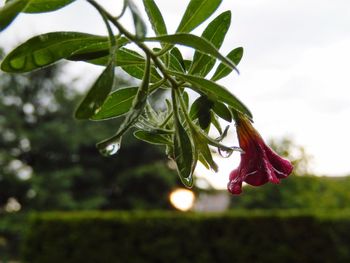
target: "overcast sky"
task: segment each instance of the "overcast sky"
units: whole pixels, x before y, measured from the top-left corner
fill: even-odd
[[[232,24],[226,40],[221,50],[225,54],[234,47],[243,46],[246,52],[239,67],[241,74],[238,76],[233,74],[220,82],[245,102],[254,114],[255,126],[265,139],[289,136],[298,144],[304,146],[307,152],[313,156],[312,170],[321,175],[343,175],[350,172],[350,158],[348,152],[350,145],[349,135],[350,97],[349,63],[350,59],[350,0],[281,0],[277,1],[269,0],[224,0],[222,5],[213,17],[225,10],[232,10]],[[0,45],[9,48],[35,34],[61,30],[80,31],[105,35],[106,31],[98,15],[84,0],[79,1],[57,12],[38,16],[28,15],[21,15],[10,28],[0,34]],[[180,1],[158,0],[157,3],[163,12],[169,32],[174,32],[188,1]],[[90,82],[101,69],[79,63],[68,66],[71,74],[76,75],[86,69],[95,72],[84,77],[85,83]],[[221,179],[221,186],[226,185],[228,172],[235,167],[239,158],[235,154],[234,159],[224,160],[220,173],[216,177]],[[121,1],[102,0],[98,1],[118,13]],[[205,26],[204,24],[193,32],[200,34]],[[205,173],[200,168],[199,173]],[[233,143],[237,143],[235,138]]]

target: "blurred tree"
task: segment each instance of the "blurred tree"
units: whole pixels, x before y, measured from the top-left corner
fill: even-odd
[[[24,75],[12,75],[0,73],[0,209],[5,209],[10,199],[18,202],[22,209],[52,210],[129,208],[138,208],[135,199],[142,199],[142,207],[153,208],[165,208],[164,201],[155,201],[155,196],[163,199],[176,183],[177,177],[166,172],[171,173],[165,165],[164,156],[159,148],[150,146],[134,139],[130,136],[124,137],[123,144],[129,145],[120,149],[120,154],[108,158],[101,156],[94,146],[96,142],[113,134],[118,124],[116,120],[105,122],[95,122],[75,121],[72,116],[77,103],[82,98],[72,87],[68,87],[61,82],[59,77],[61,70],[60,66],[56,66]],[[134,177],[143,177],[141,168],[135,172],[136,168],[150,163],[157,164],[157,169],[146,168],[141,190],[137,184],[133,184]],[[128,188],[126,192],[124,186]]]

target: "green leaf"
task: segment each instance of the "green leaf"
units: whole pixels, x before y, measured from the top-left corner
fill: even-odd
[[[210,124],[211,120],[211,116],[210,112],[212,105],[213,107],[213,102],[209,100],[207,96],[200,96],[200,97],[196,99],[193,103],[191,107],[190,114],[191,119],[193,120],[198,118],[199,124],[200,126],[203,130],[207,128]]]
[[[147,131],[137,130],[139,131],[134,132],[134,136],[138,139],[144,141],[148,143],[159,145],[171,145],[172,143],[172,142],[165,138],[163,135]]]
[[[122,66],[138,64],[143,64],[144,66],[145,61],[144,57],[141,56],[141,55],[134,51],[126,48],[119,48],[116,53],[115,60],[115,66]],[[83,61],[97,65],[105,65],[108,63],[109,57],[109,55],[96,58],[92,57],[102,53],[94,52],[85,53],[85,51],[83,54],[79,54],[75,53],[67,59],[71,60],[76,61],[76,60]]]
[[[198,159],[206,166],[210,165],[209,166],[213,171],[217,172],[218,170],[218,166],[214,161],[209,147],[205,139],[206,138],[201,137],[200,134],[195,134],[193,137],[197,149]]]
[[[193,155],[192,144],[189,137],[187,133],[177,118],[174,118],[178,121],[175,121],[174,149],[174,158],[176,163],[179,176],[182,182],[185,186],[189,188],[193,186],[193,176],[192,178],[193,172]]]
[[[214,162],[210,149],[208,145],[208,142],[205,136],[202,134],[205,134],[196,127],[197,126],[191,125],[190,124],[190,129],[192,137],[194,144],[194,148],[195,156],[196,160],[199,160],[207,169],[211,168],[212,170],[216,172],[218,171],[218,167],[216,163]]]
[[[232,116],[230,111],[225,104],[222,103],[218,101],[215,101],[213,106],[212,108],[215,113],[221,118],[228,122],[231,122],[232,120]]]
[[[126,88],[118,89],[110,94],[107,98],[104,103],[94,116],[91,117],[92,120],[104,120],[118,117],[128,112],[131,108],[133,104],[133,101],[136,95],[139,88],[137,87],[128,87]],[[150,92],[154,91],[164,83],[160,82],[154,84],[149,87]]]
[[[68,57],[65,58],[72,61],[84,61],[95,64],[100,65],[107,65],[109,61],[110,55],[109,57],[110,49],[110,43],[106,37],[106,41],[101,41],[87,45],[80,49],[75,51]],[[136,57],[129,58],[131,57],[126,54],[132,52],[128,49],[121,47],[130,42],[129,40],[123,37],[116,38],[117,44],[117,48],[119,48],[116,55],[116,60],[115,62],[117,66],[117,57],[123,59],[125,55],[127,60],[132,60]],[[144,61],[144,59],[141,55],[137,54],[138,58],[141,57],[141,60]]]
[[[170,63],[169,67],[171,70],[180,71],[178,72],[183,72],[183,73],[185,72],[183,66],[178,60],[176,56],[173,55],[173,53],[168,54],[170,55]]]
[[[185,12],[177,29],[176,32],[186,32],[184,33],[190,32],[195,28],[201,24],[203,22],[218,8],[222,1],[223,0],[191,0],[187,7]]]
[[[212,112],[211,113],[211,122],[220,134],[222,134],[222,129],[218,119],[216,115]]]
[[[34,13],[49,12],[57,10],[65,6],[70,4],[76,0],[30,0],[28,5],[24,10],[25,13]]]
[[[28,4],[28,0],[14,0],[9,2],[8,2],[1,8],[0,9],[0,32],[4,30],[7,26],[11,24],[11,23],[17,16],[26,6]]]
[[[187,92],[185,91],[183,91],[182,94],[182,98],[185,104],[186,109],[190,108],[189,107],[189,96]]]
[[[194,48],[201,52],[205,54],[210,55],[222,61],[223,63],[231,68],[236,70],[236,67],[234,63],[222,55],[216,48],[216,47],[205,39],[191,34],[184,33],[180,33],[178,34],[170,35],[147,38],[146,37],[145,41],[162,42],[172,44],[178,44]]]
[[[142,79],[144,75],[144,71],[145,65],[144,63],[142,64],[138,64],[132,65],[122,66],[122,69],[131,76],[138,79]],[[152,66],[150,72],[150,82],[153,83],[160,81],[162,78],[157,71],[154,66]]]
[[[178,61],[181,65],[183,69],[184,73],[186,71],[186,67],[184,61],[184,60],[180,51],[177,47],[173,47],[171,51],[169,52],[174,56],[175,56]]]
[[[226,66],[225,64],[221,63],[218,67],[213,76],[211,79],[211,80],[216,81],[226,76],[232,72],[232,69]],[[243,49],[244,48],[240,47],[232,50],[227,56],[235,65],[238,65],[243,55]]]
[[[165,23],[162,15],[157,5],[156,4],[153,0],[143,0],[143,3],[145,7],[145,9],[151,23],[153,29],[157,36],[158,35],[166,35],[167,33],[167,31]]]
[[[252,115],[248,108],[235,96],[229,91],[224,87],[210,80],[205,79],[200,77],[190,75],[186,75],[178,72],[169,72],[169,73],[181,78],[185,81],[189,82],[191,84],[190,88],[202,94],[206,94],[210,99],[214,101],[219,100],[227,104],[236,110],[246,115],[252,119]]]
[[[128,112],[132,106],[132,103],[138,89],[138,87],[127,87],[129,88],[125,88],[119,89],[110,94],[107,98],[102,106],[98,111],[98,112],[90,118],[93,120],[104,120],[112,118],[118,117]]]
[[[137,7],[132,0],[127,0],[127,2],[126,2],[131,12],[133,18],[135,29],[135,33],[136,37],[140,39],[145,37],[147,32],[147,28]]]
[[[218,49],[220,48],[222,44],[231,22],[231,11],[226,11],[214,19],[203,32],[202,37],[206,39],[211,43]],[[215,63],[214,59],[198,51],[196,51],[194,55],[193,63],[189,72],[194,75],[198,74],[201,76],[206,76],[211,70]]]
[[[192,64],[192,61],[190,60],[184,59],[185,72],[186,71],[188,71]]]
[[[75,113],[75,118],[80,119],[88,119],[94,115],[99,109],[103,104],[111,90],[113,86],[115,73],[114,72],[114,59],[113,59],[100,76],[89,91],[86,96],[80,104]]]
[[[139,117],[143,111],[145,107],[147,100],[149,92],[149,86],[150,76],[151,64],[150,59],[151,58],[147,57],[144,72],[144,76],[132,103],[132,106],[122,123],[118,129],[117,133],[113,136],[97,144],[97,148],[102,152],[109,152],[108,147],[111,145],[119,144],[122,136],[128,129],[136,123]]]
[[[19,73],[27,72],[47,66],[57,61],[68,57],[78,50],[90,45],[95,45],[100,42],[108,42],[108,38],[106,37],[97,36],[83,33],[73,32],[54,32],[37,36],[30,39],[16,48],[6,56],[1,65],[1,69],[6,72]]]

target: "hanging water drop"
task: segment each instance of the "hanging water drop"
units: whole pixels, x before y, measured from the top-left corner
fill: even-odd
[[[121,137],[118,141],[114,141],[114,142],[102,148],[99,148],[100,153],[106,156],[110,156],[116,154],[119,150],[121,147]]]
[[[222,148],[218,147],[218,151],[221,157],[225,158],[229,158],[233,153],[235,151],[237,151],[241,153],[241,154],[245,152],[239,147],[233,146],[235,147],[226,148]]]
[[[229,158],[232,154],[234,152],[233,148],[232,151],[230,148],[230,150],[228,149],[224,149],[218,148],[218,151],[221,157],[225,158]]]

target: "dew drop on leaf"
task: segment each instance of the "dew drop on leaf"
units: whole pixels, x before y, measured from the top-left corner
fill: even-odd
[[[225,158],[229,158],[233,153],[235,151],[242,153],[244,153],[244,151],[239,147],[235,147],[235,146],[233,147],[228,148],[230,149],[226,149],[218,147],[218,153],[219,153],[221,157]]]
[[[105,156],[110,156],[115,154],[120,150],[121,146],[121,137],[119,140],[112,143],[103,148],[101,148],[99,149],[100,153],[104,155]]]
[[[221,157],[225,158],[229,158],[232,154],[234,151],[233,149],[231,150],[224,149],[218,148],[218,151]]]

